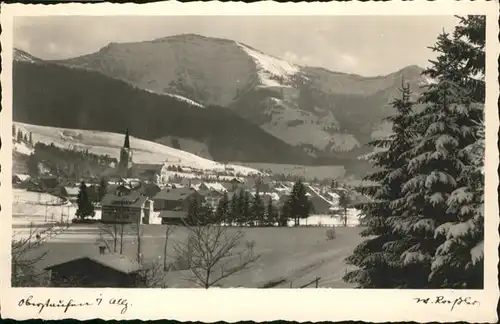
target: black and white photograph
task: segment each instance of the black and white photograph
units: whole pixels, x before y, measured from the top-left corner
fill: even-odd
[[[487,200],[494,208],[485,208],[485,183],[495,177],[496,166],[485,167],[487,109],[499,110],[486,104],[487,19],[487,13],[432,15],[247,15],[143,15],[131,13],[127,15],[17,15],[12,18],[12,40],[11,57],[11,117],[12,140],[11,153],[11,210],[1,218],[11,217],[10,278],[11,288],[156,288],[162,291],[183,288],[210,290],[223,288],[292,289],[353,289],[418,290],[425,291],[454,289],[453,306],[472,313],[477,302],[463,291],[484,291],[486,264],[492,265],[484,240],[495,228],[485,231],[485,218],[499,218],[495,194]],[[2,151],[10,144],[7,129],[2,129]],[[488,154],[499,159],[496,146]]]

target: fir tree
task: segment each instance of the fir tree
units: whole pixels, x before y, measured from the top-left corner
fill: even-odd
[[[200,220],[199,225],[203,225],[214,224],[218,223],[218,220],[216,218],[215,213],[211,205],[207,204],[202,204],[200,208],[200,213],[199,218]]]
[[[238,205],[239,197],[237,192],[234,192],[234,193],[231,199],[230,206],[230,210],[228,219],[228,223],[232,225],[235,221],[236,223],[239,218],[238,215],[239,208],[238,210]]]
[[[17,142],[20,143],[23,141],[23,134],[21,130],[19,128],[17,131]]]
[[[101,201],[107,193],[108,185],[108,183],[106,179],[105,178],[101,178],[98,190],[98,200]]]
[[[288,222],[290,218],[292,218],[291,214],[291,210],[289,202],[289,199],[283,203],[280,209],[278,220],[278,226],[283,227],[284,227],[288,226]]]
[[[257,189],[257,191],[252,202],[251,211],[251,217],[252,221],[255,221],[258,226],[263,226],[265,223],[265,207],[261,196],[259,191]]]
[[[229,219],[229,199],[227,193],[225,191],[224,195],[219,202],[215,213],[216,222],[219,223],[228,223]]]
[[[245,206],[245,196],[246,192],[242,189],[240,189],[238,195],[236,196],[237,200],[236,209],[236,221],[239,226],[241,226],[245,224],[245,216],[244,212]]]
[[[468,95],[460,85],[444,77],[426,92],[424,99],[428,105],[419,117],[422,126],[420,140],[409,152],[410,159],[407,172],[412,178],[404,184],[402,189],[405,197],[394,202],[395,207],[406,212],[404,219],[398,219],[394,229],[405,235],[413,245],[403,253],[403,267],[413,274],[412,280],[407,284],[411,287],[426,287],[429,275],[432,282],[429,287],[456,287],[453,281],[462,282],[461,278],[452,278],[452,274],[459,273],[450,269],[447,273],[448,279],[435,280],[435,274],[441,266],[435,263],[431,266],[432,261],[440,243],[438,236],[445,223],[466,222],[473,216],[468,212],[462,215],[459,206],[452,206],[457,189],[468,192],[468,182],[463,173],[470,162],[462,152],[464,148],[474,142],[474,132],[473,121],[477,121],[479,110],[476,105],[471,105]],[[466,199],[459,204],[470,202]],[[449,70],[444,73],[453,73]]]
[[[342,190],[339,197],[338,203],[341,208],[341,215],[342,221],[344,226],[347,226],[348,220],[348,207],[349,207],[351,203],[351,199],[350,195],[348,191]]]
[[[241,214],[242,218],[242,224],[249,225],[253,225],[252,215],[251,210],[251,197],[249,192],[244,190],[241,196],[242,196]]]
[[[274,206],[272,198],[270,197],[267,204],[266,209],[266,214],[265,225],[268,226],[275,226],[275,225],[278,220],[278,214],[275,206]]]
[[[484,110],[485,88],[484,78],[485,70],[484,52],[485,38],[485,16],[468,16],[460,19],[460,23],[455,29],[452,39],[443,35],[432,49],[440,53],[437,60],[425,73],[438,80],[438,84],[429,90],[422,102],[432,105],[439,99],[439,90],[442,86],[451,89],[452,100],[446,98],[451,109],[447,117],[448,135],[455,139],[454,145],[446,152],[449,159],[455,163],[455,175],[449,167],[445,171],[454,177],[454,190],[446,198],[446,216],[439,220],[434,235],[438,245],[432,261],[429,279],[431,287],[448,288],[465,288],[472,289],[483,288],[484,220],[483,211],[484,179],[482,171],[484,156]],[[432,109],[429,109],[428,114],[432,114]]]
[[[289,212],[289,216],[294,219],[294,226],[299,226],[299,219],[308,217],[311,207],[311,205],[306,195],[306,190],[304,185],[300,179],[293,185],[292,192],[287,203],[289,206],[287,211]]]
[[[408,86],[403,83],[400,89],[401,97],[393,100],[392,105],[395,110],[395,114],[386,120],[392,123],[392,134],[387,138],[373,141],[368,145],[381,150],[372,156],[372,162],[379,171],[364,178],[377,185],[361,187],[361,193],[371,198],[371,202],[361,205],[362,211],[365,216],[366,229],[360,233],[362,237],[370,237],[358,245],[353,254],[347,259],[347,263],[354,265],[358,268],[346,274],[344,280],[355,283],[362,288],[395,288],[400,286],[405,276],[401,271],[400,256],[409,245],[404,236],[394,233],[389,219],[396,213],[391,206],[391,202],[402,197],[401,187],[408,179],[405,169],[408,162],[404,154],[411,148],[412,140],[415,136],[414,132],[411,128],[412,120],[412,112],[414,104],[411,100],[411,92]]]
[[[30,145],[34,145],[33,144],[32,132],[29,132],[29,137],[28,142]]]
[[[95,213],[94,211],[94,207],[89,197],[88,193],[88,189],[84,181],[82,181],[79,188],[79,192],[77,198],[77,204],[78,208],[76,212],[76,216],[82,218],[82,219],[88,216],[94,217]]]
[[[439,36],[433,50],[439,52],[437,59],[425,73],[433,78],[435,83],[430,85],[421,98],[420,102],[425,105],[424,111],[417,116],[418,123],[415,128],[419,133],[419,138],[407,155],[410,159],[407,168],[407,173],[412,178],[403,185],[402,190],[405,196],[401,199],[394,201],[393,206],[401,211],[403,218],[395,219],[393,230],[404,236],[412,245],[401,254],[402,268],[408,275],[404,283],[404,287],[429,288],[482,288],[482,275],[477,274],[482,262],[475,262],[475,255],[481,255],[476,250],[481,250],[484,233],[481,208],[482,180],[477,181],[469,171],[476,161],[467,149],[476,144],[483,114],[483,100],[481,75],[484,74],[484,60],[482,72],[469,68],[469,56],[481,57],[481,46],[471,46],[464,53],[463,39],[458,40],[455,31],[453,39],[446,32]],[[476,30],[477,35],[484,35],[484,31]],[[476,24],[475,28],[483,28],[483,24]]]
[[[189,225],[195,225],[200,223],[201,214],[201,208],[199,200],[196,197],[192,196],[188,198],[187,219],[188,226]]]
[[[13,124],[12,127],[12,134],[13,138],[16,138],[17,133],[16,130],[15,124]]]
[[[367,217],[370,226],[364,234],[377,235],[375,239],[367,240],[359,246],[348,261],[362,268],[347,275],[345,279],[357,282],[361,287],[436,288],[483,288],[483,200],[484,182],[481,171],[484,154],[483,148],[484,64],[484,17],[470,16],[461,20],[452,37],[445,33],[440,34],[433,49],[439,53],[438,57],[424,73],[432,78],[433,82],[423,94],[419,102],[424,105],[423,111],[412,116],[414,122],[406,128],[412,131],[411,146],[406,152],[397,154],[404,163],[400,170],[388,173],[390,178],[400,178],[400,197],[381,198],[390,192],[381,179],[387,179],[382,172],[372,178],[382,184],[378,189],[372,189],[372,196],[380,196],[368,210]]]

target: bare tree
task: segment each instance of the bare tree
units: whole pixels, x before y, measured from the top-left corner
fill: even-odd
[[[142,254],[141,244],[142,242],[143,230],[141,229],[140,222],[137,222],[135,229],[137,249],[137,253],[136,255],[137,261],[141,266],[143,261]]]
[[[115,253],[117,252],[118,236],[118,224],[101,224],[99,227],[99,237],[97,241],[100,243],[103,243],[108,251],[112,251]],[[122,242],[123,240],[123,235],[122,237]]]
[[[342,190],[339,195],[338,205],[339,205],[337,209],[331,211],[331,212],[334,217],[338,217],[342,220],[343,226],[347,227],[348,223],[348,208],[352,205],[353,201],[352,196],[352,191],[346,190]]]
[[[163,270],[166,271],[168,270],[167,257],[168,240],[170,235],[173,233],[174,227],[166,225],[165,226],[165,241],[164,245],[163,264]]]
[[[175,249],[177,253],[187,260],[190,270],[194,277],[185,277],[184,280],[193,282],[197,285],[207,289],[216,285],[222,280],[246,269],[261,256],[254,254],[254,242],[243,244],[244,233],[240,231],[232,234],[228,232],[228,227],[212,224],[197,226],[185,225],[189,233],[187,243],[183,244],[175,244]]]
[[[40,285],[40,281],[45,272],[37,270],[35,265],[46,257],[48,251],[38,253],[37,249],[41,247],[47,242],[61,233],[68,227],[68,223],[60,223],[48,224],[45,226],[36,226],[32,223],[30,223],[27,236],[22,238],[19,232],[12,234],[11,251],[11,283],[13,287],[20,286],[36,286]]]
[[[162,266],[161,261],[160,263],[158,259],[148,264],[142,264],[142,268],[139,273],[139,279],[138,288],[158,288],[156,287],[166,288],[164,281],[165,276],[166,272]]]
[[[115,253],[119,250],[119,254],[123,254],[124,239],[124,235],[125,227],[129,224],[121,222],[122,223],[104,223],[100,224],[99,229],[99,237],[97,240],[98,243],[103,243],[108,251],[112,251]]]

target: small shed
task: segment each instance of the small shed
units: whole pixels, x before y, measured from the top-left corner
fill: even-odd
[[[105,249],[101,247],[99,252],[97,252],[93,255],[80,256],[65,262],[54,264],[45,268],[50,274],[50,282],[52,287],[81,287],[88,288],[93,287],[108,288],[131,288],[139,286],[141,281],[139,274],[141,267],[136,261],[130,259],[126,256],[114,253],[106,253]]]
[[[181,210],[163,210],[159,213],[158,217],[161,218],[161,223],[164,224],[179,225],[183,225],[185,221],[187,221],[188,214],[187,211]]]

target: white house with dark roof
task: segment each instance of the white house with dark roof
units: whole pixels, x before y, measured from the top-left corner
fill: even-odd
[[[101,202],[102,207],[101,220],[108,223],[120,223],[149,224],[151,221],[151,215],[153,208],[153,201],[137,192],[132,192],[129,194],[120,196],[113,194],[109,194],[105,195]]]

